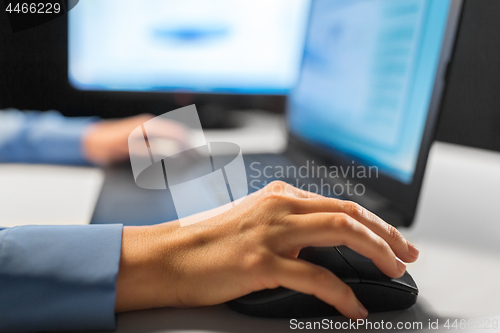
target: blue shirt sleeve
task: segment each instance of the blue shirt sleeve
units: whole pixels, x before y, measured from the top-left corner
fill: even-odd
[[[0,230],[0,332],[70,330],[115,330],[115,315],[114,310],[116,295],[116,284],[121,250],[122,224],[108,225],[58,226],[23,226]]]
[[[82,136],[88,125],[98,119],[94,117],[86,117],[68,118],[55,111],[40,112],[30,111],[23,112],[13,109],[0,111],[0,162],[37,163],[71,164],[75,165],[88,164],[82,153]]]

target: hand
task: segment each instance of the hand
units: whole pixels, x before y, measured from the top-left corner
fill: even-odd
[[[219,215],[196,224],[180,227],[178,222],[146,227],[124,227],[121,260],[117,283],[116,312],[157,307],[188,307],[218,304],[258,290],[282,286],[315,296],[337,308],[344,315],[353,319],[364,318],[367,313],[348,286],[328,270],[297,258],[301,249],[308,246],[332,246],[345,245],[371,259],[386,275],[397,278],[404,274],[405,266],[398,257],[407,262],[414,262],[418,256],[418,250],[403,238],[398,231],[367,210],[352,202],[328,198],[300,190],[283,182],[273,182],[257,193],[248,196],[237,206]]]
[[[83,152],[86,159],[90,162],[97,165],[106,165],[125,160],[129,157],[129,136],[134,129],[154,117],[151,115],[143,114],[137,116],[116,120],[108,120],[99,122],[91,125],[84,135],[83,140]],[[157,124],[154,129],[155,138],[168,139],[168,142],[176,142],[181,146],[185,145],[188,140],[188,135],[184,126],[173,121],[161,120]]]

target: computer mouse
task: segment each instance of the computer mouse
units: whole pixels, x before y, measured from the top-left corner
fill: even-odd
[[[299,253],[299,258],[327,268],[351,287],[357,297],[369,312],[378,312],[407,309],[416,303],[418,293],[418,289],[412,277],[406,272],[401,278],[391,278],[387,276],[369,259],[344,246],[336,247],[311,247],[305,248]],[[327,316],[339,315],[338,311],[333,307],[315,297],[282,287],[268,289],[251,293],[227,303],[230,308],[238,312],[252,316],[276,318],[297,318]]]

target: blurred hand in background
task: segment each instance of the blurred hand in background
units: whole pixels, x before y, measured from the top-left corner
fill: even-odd
[[[84,156],[90,163],[98,165],[108,165],[114,163],[123,161],[129,158],[129,141],[129,137],[132,131],[154,117],[148,113],[117,120],[106,120],[94,123],[89,126],[82,139],[82,147]],[[189,131],[185,126],[179,123],[162,119],[154,129],[154,136],[155,140],[163,140],[168,155],[173,155],[177,152],[181,151],[182,147],[186,146],[189,140]],[[144,140],[143,136],[130,139],[134,141]]]

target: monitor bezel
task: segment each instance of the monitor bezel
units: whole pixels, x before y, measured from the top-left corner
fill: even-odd
[[[447,71],[451,62],[462,11],[463,0],[451,0],[449,11],[436,72],[425,124],[415,169],[412,181],[408,184],[400,181],[379,171],[377,178],[356,179],[356,182],[364,184],[368,189],[386,199],[390,206],[402,214],[402,226],[410,226],[414,219],[429,153],[435,136],[439,113],[445,90]],[[327,164],[345,168],[349,166],[368,166],[354,158],[332,148],[327,149],[310,142],[288,129],[289,142],[298,149],[307,151],[320,158]],[[289,99],[287,99],[286,113],[290,110]],[[313,1],[311,8],[315,5]],[[308,32],[310,23],[309,19]]]

